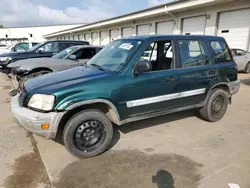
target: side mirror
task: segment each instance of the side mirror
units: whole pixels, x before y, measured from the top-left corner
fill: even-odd
[[[152,71],[152,66],[151,62],[150,62],[146,60],[144,60],[137,62],[137,63],[134,68],[133,74],[136,75],[138,75],[145,72],[149,72]]]
[[[13,47],[12,49],[11,47],[11,52],[16,52],[17,51],[15,47]]]
[[[44,49],[43,48],[39,48],[36,52],[37,53],[43,53]]]
[[[76,55],[70,55],[68,58],[72,60],[76,60]]]

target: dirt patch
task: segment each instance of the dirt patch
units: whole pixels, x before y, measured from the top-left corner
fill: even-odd
[[[60,174],[59,181],[53,183],[56,188],[93,188],[91,187],[100,188],[108,187],[111,188],[126,188],[130,187],[137,188],[148,188],[152,187],[165,188],[172,188],[176,187],[181,188],[194,188],[198,187],[199,181],[202,178],[199,174],[199,170],[203,165],[195,162],[186,157],[174,154],[168,155],[162,155],[158,154],[150,155],[137,151],[109,151],[100,156],[94,158],[79,160],[68,165]]]
[[[12,170],[13,170],[13,174],[5,179],[4,183],[4,187],[7,188],[34,188],[42,185],[42,187],[46,188],[50,188],[51,186],[50,182],[47,175],[46,170],[43,164],[39,153],[37,149],[32,135],[28,135],[31,139],[32,144],[34,152],[27,154],[24,155],[16,159],[15,160],[14,165],[11,166]]]
[[[245,85],[250,86],[250,79],[249,78],[247,79],[241,79],[240,82]]]
[[[7,86],[2,86],[3,89],[12,89],[14,87],[10,86],[6,85]]]
[[[4,103],[10,103],[11,99],[12,98],[5,98]]]

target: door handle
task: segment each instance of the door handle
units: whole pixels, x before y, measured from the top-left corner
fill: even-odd
[[[165,79],[168,81],[175,81],[176,79],[176,77],[172,76],[170,76]]]

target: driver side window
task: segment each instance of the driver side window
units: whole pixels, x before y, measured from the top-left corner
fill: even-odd
[[[247,53],[245,51],[237,49],[236,52],[238,57],[239,56],[243,56]]]
[[[150,44],[141,57],[140,60],[147,60],[151,62],[152,66],[152,71],[158,71],[172,69],[174,61],[173,60],[172,41],[158,41],[160,42],[155,42]]]
[[[89,48],[85,48],[87,49],[81,49],[74,53],[76,54],[74,54],[76,57],[76,59],[91,59],[96,53],[95,49]]]
[[[51,42],[47,43],[40,48],[44,51],[42,52],[57,52],[58,50],[58,43],[56,42]]]

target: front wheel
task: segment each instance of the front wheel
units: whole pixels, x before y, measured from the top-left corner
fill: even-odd
[[[83,158],[87,158],[91,157],[96,156],[104,152],[109,146],[112,140],[113,134],[113,128],[112,124],[106,115],[100,111],[96,110],[85,110],[78,113],[71,118],[67,123],[64,129],[63,134],[63,141],[66,148],[72,155]]]
[[[245,69],[244,70],[245,73],[249,74],[250,72],[250,63],[249,61],[246,65]]]
[[[220,120],[224,115],[227,109],[229,100],[228,99],[229,94],[225,91],[222,89],[216,89],[212,91],[212,92],[203,108],[200,109],[200,115],[206,120],[212,122],[216,122]]]

